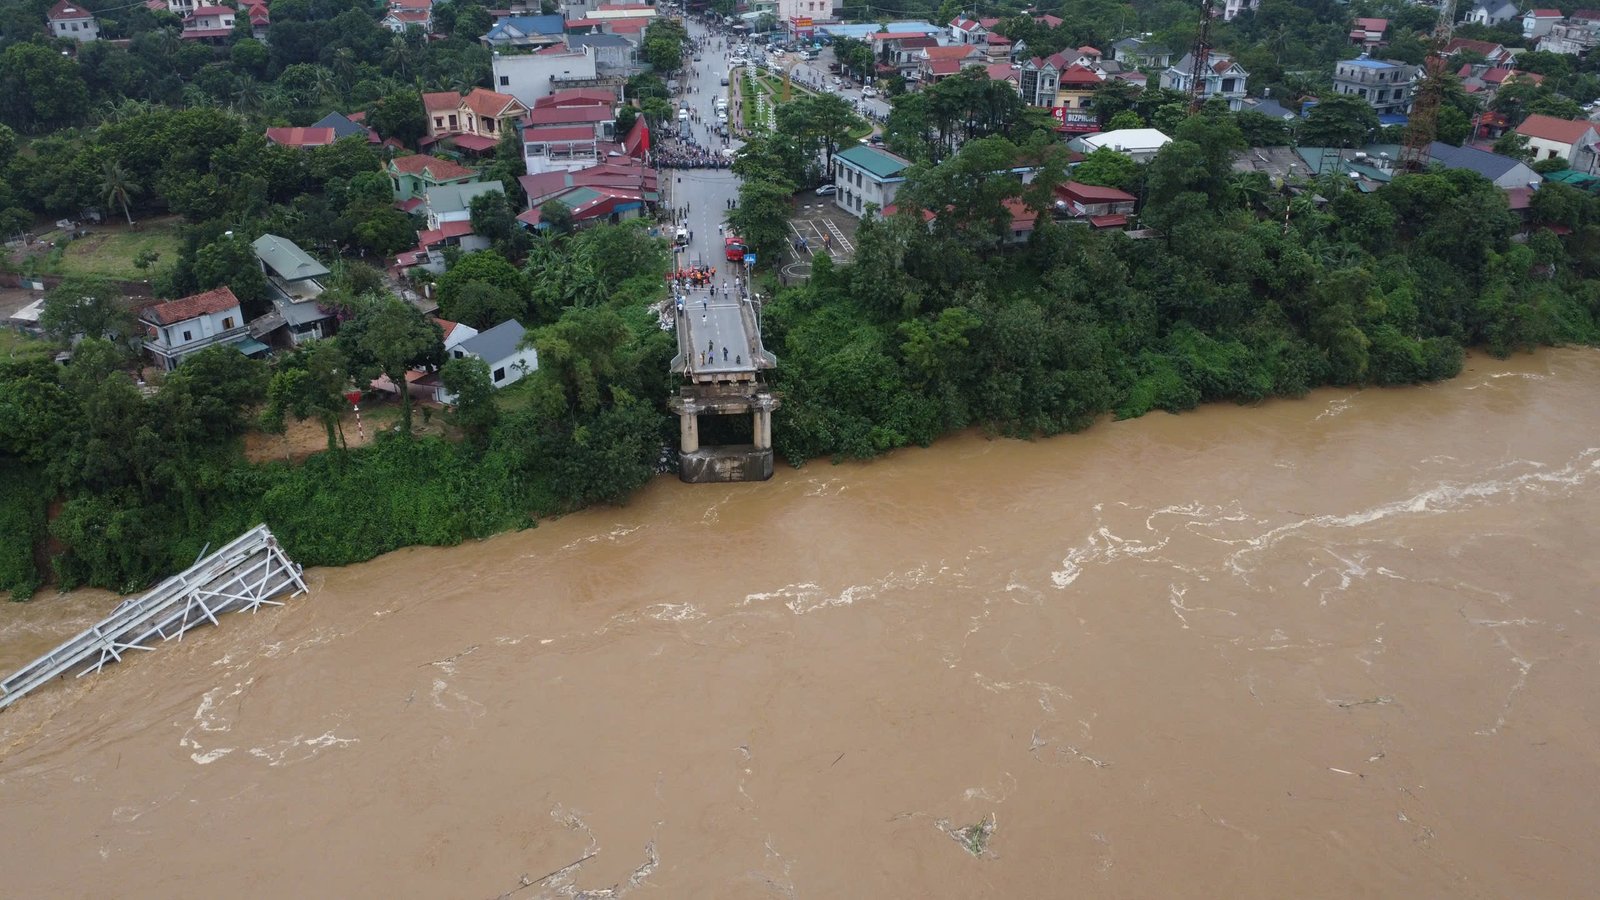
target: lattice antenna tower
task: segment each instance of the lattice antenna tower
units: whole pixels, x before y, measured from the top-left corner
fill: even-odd
[[[1404,171],[1417,172],[1427,167],[1430,156],[1430,146],[1437,136],[1437,115],[1442,99],[1448,62],[1444,52],[1452,38],[1455,0],[1442,0],[1430,42],[1429,52],[1424,62],[1424,76],[1415,97],[1403,142],[1401,165]]]
[[[1205,100],[1205,87],[1208,81],[1211,45],[1209,35],[1212,20],[1215,14],[1213,0],[1201,0],[1200,19],[1196,36],[1192,47],[1191,60],[1190,111],[1192,115],[1203,107]]]

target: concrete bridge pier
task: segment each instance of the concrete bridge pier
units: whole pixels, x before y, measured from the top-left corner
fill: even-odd
[[[698,420],[698,409],[692,400],[685,400],[679,412],[680,420],[680,453],[684,455],[693,454],[699,450]]]
[[[680,417],[680,479],[689,483],[762,481],[772,478],[774,463],[772,444],[772,413],[782,402],[770,392],[752,382],[687,385],[670,402],[671,407]],[[703,414],[730,415],[750,414],[752,418],[752,444],[703,447],[699,442],[698,417]]]

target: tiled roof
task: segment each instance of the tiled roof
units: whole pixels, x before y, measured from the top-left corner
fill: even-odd
[[[427,155],[415,155],[395,157],[389,164],[399,174],[421,175],[425,169],[436,181],[448,181],[476,175],[475,170],[461,166],[451,161]]]
[[[334,128],[329,127],[280,127],[266,129],[266,138],[273,143],[289,147],[313,147],[333,144],[337,138]]]
[[[1538,18],[1562,18],[1562,12],[1558,9],[1533,9],[1527,13]]]
[[[511,107],[522,108],[521,104],[515,97],[481,88],[475,88],[461,100],[471,110],[480,117],[498,118],[508,113]]]
[[[471,221],[452,221],[441,223],[441,228],[434,230],[425,230],[418,233],[420,247],[426,248],[451,238],[457,238],[473,234],[473,227]]]
[[[1059,83],[1090,84],[1097,85],[1103,80],[1099,74],[1081,65],[1072,65],[1062,72],[1059,78]]]
[[[1114,202],[1128,202],[1136,200],[1134,196],[1118,189],[1108,187],[1089,185],[1073,181],[1069,181],[1056,189],[1057,193],[1065,197],[1085,202],[1099,203]]]
[[[60,0],[47,12],[47,19],[52,21],[75,20],[89,19],[94,18],[92,14],[79,5],[71,3],[66,0]]]
[[[652,20],[648,18],[627,18],[607,20],[607,24],[614,34],[638,33],[644,31]]]
[[[590,124],[613,120],[616,116],[609,103],[600,105],[584,106],[549,107],[529,111],[521,120],[525,125],[534,126]]]
[[[449,91],[443,92],[426,92],[422,94],[425,109],[430,112],[454,110],[459,108],[462,99],[460,94]]]
[[[1018,72],[1012,65],[1005,63],[997,63],[986,66],[986,74],[990,79],[999,81],[1016,80],[1018,77]]]
[[[956,74],[962,69],[963,65],[962,61],[957,59],[942,59],[932,61],[929,65],[929,70],[933,75],[940,76],[946,76]]]
[[[587,142],[596,140],[593,127],[581,126],[551,126],[528,128],[523,131],[522,138],[525,143],[540,142]]]
[[[615,91],[601,88],[577,88],[556,91],[547,96],[536,99],[533,105],[535,109],[572,106],[590,106],[598,104],[616,104],[617,98]]]
[[[1594,128],[1593,124],[1587,121],[1572,121],[1539,114],[1531,114],[1517,127],[1516,132],[1525,136],[1571,145],[1576,144],[1585,134]]]
[[[206,314],[223,312],[229,309],[239,307],[240,303],[229,287],[225,285],[208,291],[148,307],[140,315],[145,321],[164,326],[195,318]]]
[[[928,59],[936,61],[943,60],[960,60],[969,56],[976,55],[977,51],[973,46],[951,46],[947,47],[934,47],[922,48]]]
[[[407,9],[391,10],[386,18],[392,18],[401,23],[409,23],[426,24],[431,20],[431,11],[426,9],[411,10]]]
[[[1382,33],[1386,31],[1388,27],[1388,20],[1385,18],[1373,18],[1357,17],[1355,21],[1356,26],[1365,31],[1372,32]]]

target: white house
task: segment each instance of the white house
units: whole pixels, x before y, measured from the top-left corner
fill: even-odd
[[[1516,132],[1526,138],[1535,162],[1557,158],[1565,160],[1572,170],[1589,174],[1600,174],[1600,133],[1594,123],[1578,120],[1566,120],[1540,114],[1531,114],[1517,127]]]
[[[1221,53],[1211,53],[1208,58],[1202,91],[1203,98],[1208,100],[1215,96],[1226,97],[1230,110],[1238,111],[1246,94],[1248,74],[1231,56]],[[1160,83],[1162,88],[1188,93],[1193,83],[1193,53],[1185,55],[1175,64],[1162,73]]]
[[[1156,129],[1143,128],[1139,129],[1124,129],[1082,136],[1071,142],[1081,152],[1086,154],[1102,148],[1108,148],[1128,156],[1140,163],[1149,162],[1163,146],[1171,142],[1171,138]]]
[[[905,171],[911,166],[911,162],[892,153],[869,146],[859,144],[837,151],[833,156],[835,194],[834,201],[837,206],[858,217],[865,215],[868,206],[875,205],[881,210],[893,205],[900,186],[905,182]]]
[[[1515,4],[1507,0],[1476,0],[1476,4],[1466,13],[1465,22],[1489,26],[1494,26],[1517,18],[1521,16]]]
[[[1523,33],[1524,38],[1529,40],[1540,38],[1549,33],[1554,25],[1564,18],[1561,10],[1552,8],[1539,9],[1535,8],[1524,13],[1522,21]]]
[[[515,320],[508,320],[458,343],[448,351],[452,359],[472,357],[482,359],[489,367],[492,386],[497,389],[513,384],[538,368],[536,348],[522,346],[527,331]],[[453,403],[455,398],[440,385],[436,390],[436,399],[443,403]]]
[[[147,307],[137,317],[146,330],[144,347],[165,370],[172,371],[188,356],[215,345],[236,345],[247,355],[264,351],[268,348],[250,337],[242,313],[240,302],[226,285],[200,294]]]
[[[47,27],[52,37],[85,42],[97,40],[99,36],[98,24],[93,15],[81,6],[64,0],[60,0],[47,12]]]
[[[1259,7],[1260,0],[1224,0],[1221,16],[1224,21],[1231,21],[1246,10],[1253,11]]]
[[[290,240],[273,234],[264,234],[252,243],[252,249],[271,289],[274,312],[251,322],[250,327],[257,336],[265,336],[285,326],[289,343],[296,346],[309,341],[331,336],[336,325],[335,313],[321,305],[320,298],[325,289],[320,280],[330,275],[329,269]]]
[[[471,222],[470,206],[473,199],[489,193],[504,194],[503,184],[497,180],[477,183],[457,183],[428,186],[423,190],[423,201],[416,211],[425,217],[428,229],[440,230],[446,222]]]
[[[592,81],[598,78],[595,56],[592,50],[553,52],[557,47],[545,52],[515,55],[496,53],[492,60],[494,82],[499,92],[510,94],[531,109],[539,99],[550,95],[558,90],[573,86],[571,82]]]
[[[435,322],[440,326],[443,332],[443,348],[448,357],[454,348],[470,338],[477,336],[480,332],[470,326],[443,319],[435,318]]]

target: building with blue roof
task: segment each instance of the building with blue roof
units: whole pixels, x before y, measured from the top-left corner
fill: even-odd
[[[1362,56],[1357,58],[1336,63],[1333,81],[1334,93],[1361,98],[1373,108],[1384,124],[1403,124],[1410,112],[1420,67],[1395,60],[1380,60]]]
[[[536,48],[560,43],[565,29],[565,19],[561,14],[532,16],[509,16],[498,19],[487,33],[480,38],[483,43],[494,49],[521,48]]]
[[[944,33],[945,29],[924,21],[901,21],[881,25],[877,23],[843,24],[830,24],[817,26],[816,31],[834,38],[847,37],[859,40],[869,40],[871,35],[883,31],[900,34],[922,34],[926,36],[936,36]]]

